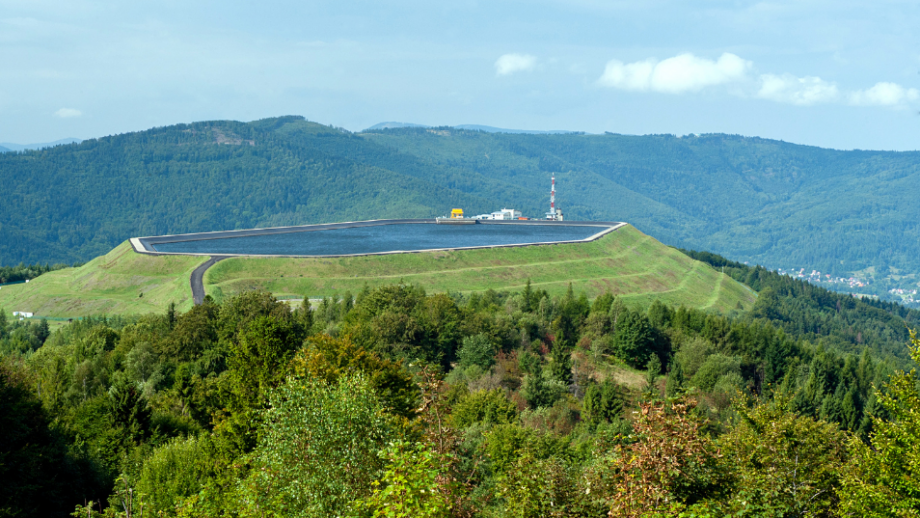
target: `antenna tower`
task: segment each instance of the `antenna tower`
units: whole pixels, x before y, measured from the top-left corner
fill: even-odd
[[[551,197],[550,199],[551,203],[551,209],[549,215],[549,219],[556,219],[555,198],[555,177],[553,174],[552,178]]]

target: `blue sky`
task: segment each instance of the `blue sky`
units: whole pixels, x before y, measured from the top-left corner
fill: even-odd
[[[0,142],[42,142],[68,137],[87,138],[183,122],[217,119],[249,120],[293,113],[355,131],[386,120],[438,125],[478,124],[521,129],[558,129],[635,134],[734,133],[844,149],[920,149],[920,3],[878,0],[871,2],[797,0],[788,2],[617,0],[446,2],[418,1],[213,1],[0,0]]]

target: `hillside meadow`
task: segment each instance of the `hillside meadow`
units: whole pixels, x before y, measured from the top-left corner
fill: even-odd
[[[281,298],[318,298],[401,281],[425,286],[428,291],[469,293],[490,290],[520,290],[529,279],[533,285],[554,295],[565,292],[569,284],[593,298],[607,292],[617,294],[625,304],[645,308],[657,299],[665,303],[722,312],[749,309],[756,299],[754,291],[629,226],[589,243],[416,253],[340,258],[227,258],[211,267],[204,276],[206,292],[217,300],[242,291],[262,288]],[[0,306],[8,311],[30,311],[40,316],[64,318],[92,315],[138,314],[161,310],[172,302],[182,312],[192,307],[189,276],[207,257],[142,255],[135,253],[128,242],[80,267],[49,272],[28,283],[0,288]]]

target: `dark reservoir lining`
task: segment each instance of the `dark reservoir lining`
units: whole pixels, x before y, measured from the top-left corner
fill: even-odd
[[[161,242],[143,240],[146,247],[156,252],[243,255],[348,255],[450,248],[476,247],[583,240],[604,230],[604,225],[592,226],[556,224],[501,224],[445,225],[413,223],[402,223],[294,232]]]

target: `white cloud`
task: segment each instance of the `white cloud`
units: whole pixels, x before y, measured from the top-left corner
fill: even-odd
[[[616,60],[609,61],[602,76],[598,81],[601,85],[620,89],[638,91],[652,91],[676,94],[691,91],[697,91],[705,87],[719,85],[744,80],[752,66],[750,62],[730,53],[725,53],[716,61],[709,60],[686,53],[658,62],[653,59],[626,64]]]
[[[869,89],[856,91],[849,94],[849,102],[854,105],[869,106],[902,106],[908,102],[913,102],[920,99],[920,91],[914,88],[906,88],[895,83],[887,82],[879,82]]]
[[[526,71],[530,71],[535,68],[537,60],[535,56],[524,54],[510,53],[501,56],[494,64],[497,75],[509,75],[517,72]]]
[[[54,113],[55,116],[61,118],[70,118],[82,116],[82,112],[80,110],[69,108],[62,108]]]
[[[782,75],[764,74],[760,76],[761,87],[757,93],[757,97],[773,101],[803,106],[835,101],[839,98],[839,91],[836,84],[825,81],[818,77],[810,76],[800,78],[787,74]]]
[[[903,109],[912,104],[920,104],[920,89],[906,87],[890,82],[879,82],[870,88],[862,90],[843,90],[835,83],[816,76],[799,77],[791,74],[776,74],[768,73],[755,75],[753,63],[734,54],[724,53],[716,60],[701,58],[688,52],[661,61],[651,58],[630,63],[614,60],[608,61],[602,76],[597,80],[597,85],[629,91],[679,94],[721,85],[733,85],[725,92],[744,98],[758,98],[780,103],[802,106],[808,106],[825,103],[848,104],[856,106],[877,106]]]

